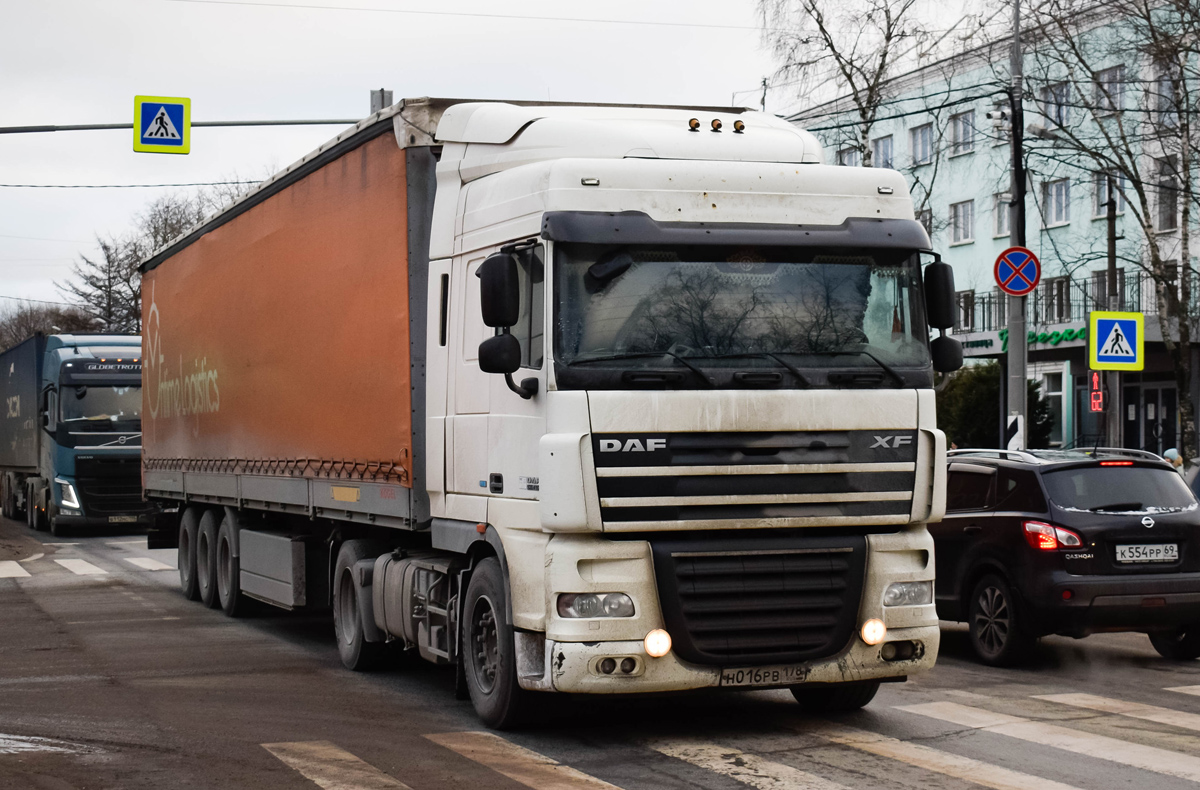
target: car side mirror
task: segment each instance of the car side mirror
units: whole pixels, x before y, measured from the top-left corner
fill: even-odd
[[[930,351],[934,370],[943,373],[949,373],[961,369],[963,362],[963,350],[960,342],[943,334],[930,342]]]
[[[478,360],[481,371],[487,373],[504,375],[506,383],[511,390],[525,399],[531,399],[538,389],[538,380],[534,378],[526,378],[517,386],[511,375],[520,368],[521,358],[520,344],[516,337],[506,332],[489,338],[480,344],[478,352]]]
[[[494,328],[511,327],[518,322],[520,307],[520,292],[517,262],[511,253],[497,253],[486,258],[476,271],[481,280],[480,293],[482,315],[485,325]]]
[[[939,256],[935,261],[927,265],[924,275],[924,286],[926,306],[929,326],[939,329],[949,329],[953,327],[956,318],[955,290],[952,266],[941,261]]]

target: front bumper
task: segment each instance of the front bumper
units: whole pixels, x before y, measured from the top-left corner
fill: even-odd
[[[153,514],[144,514],[125,516],[81,516],[59,514],[54,517],[54,523],[62,527],[119,527],[136,529],[147,528],[153,523]]]
[[[1200,622],[1200,573],[1175,573],[1109,576],[1082,576],[1056,571],[1021,592],[1032,618],[1042,632],[1080,635],[1100,630],[1146,631]],[[1064,591],[1069,591],[1071,598],[1063,599]]]
[[[520,677],[522,688],[573,693],[607,694],[663,692],[720,687],[722,670],[738,668],[701,666],[683,662],[672,652],[661,658],[653,658],[645,654],[641,641],[591,642],[551,642],[547,643],[546,677],[541,678]],[[898,678],[930,670],[936,659],[940,638],[939,627],[933,626],[889,629],[885,642],[908,640],[921,644],[916,656],[907,660],[887,662],[879,658],[882,645],[868,646],[856,636],[850,646],[839,655],[799,664],[796,676],[804,683],[833,683]],[[631,674],[604,674],[599,663],[609,656],[619,663],[623,658],[634,657],[637,667]],[[799,684],[795,682],[781,682],[752,688],[790,687]]]

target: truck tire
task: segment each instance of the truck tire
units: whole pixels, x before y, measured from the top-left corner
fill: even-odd
[[[1154,649],[1164,658],[1175,660],[1192,660],[1200,658],[1200,624],[1193,624],[1173,630],[1162,632],[1150,632],[1148,636]]]
[[[204,605],[210,608],[216,608],[221,604],[217,595],[216,558],[216,550],[220,516],[218,511],[211,509],[205,509],[200,519],[196,547],[197,584],[200,598]]]
[[[333,581],[333,607],[335,635],[342,663],[349,669],[356,671],[367,671],[380,665],[385,653],[385,642],[366,642],[354,573],[354,565],[361,560],[377,557],[386,551],[369,540],[346,540],[341,546],[337,556]]]
[[[65,525],[61,525],[57,520],[59,513],[58,508],[48,496],[45,511],[45,516],[51,534],[56,537],[62,537],[68,535],[69,531]]]
[[[489,557],[482,560],[472,573],[462,609],[463,636],[460,650],[467,687],[474,708],[481,721],[489,727],[503,730],[519,725],[529,705],[528,693],[520,688],[516,674],[514,632],[505,615],[507,602],[501,568],[497,558]]]
[[[880,686],[880,681],[861,681],[844,683],[803,685],[791,687],[791,692],[796,700],[806,712],[817,714],[830,714],[845,713],[857,710],[868,704],[875,696]]]
[[[240,568],[239,558],[235,555],[236,525],[227,513],[219,526],[216,542],[216,563],[217,593],[220,606],[228,617],[237,617],[244,608],[244,601],[240,591]]]
[[[26,500],[27,515],[29,526],[36,531],[45,531],[48,525],[44,517],[44,512],[39,506],[41,497],[37,493],[35,485],[31,482],[28,487],[28,492]]]
[[[1030,634],[1026,628],[1014,594],[1006,580],[997,574],[987,574],[977,582],[967,603],[968,621],[970,642],[975,653],[983,663],[992,666],[1012,666],[1027,658],[1036,641],[1036,637]]]
[[[180,579],[180,588],[185,598],[189,600],[199,600],[199,595],[196,550],[200,517],[200,511],[194,507],[187,507],[183,513],[180,521],[178,547],[178,567]]]

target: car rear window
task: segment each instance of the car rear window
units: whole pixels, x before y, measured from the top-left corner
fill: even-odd
[[[1149,512],[1185,509],[1196,505],[1196,500],[1179,474],[1171,470],[1148,467],[1124,466],[1090,466],[1072,468],[1043,473],[1043,481],[1051,501],[1063,508],[1102,512]]]

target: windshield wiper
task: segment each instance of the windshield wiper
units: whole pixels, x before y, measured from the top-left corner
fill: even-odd
[[[690,362],[686,358],[669,351],[661,351],[657,352],[646,352],[622,354],[617,354],[573,360],[566,363],[568,367],[596,362],[658,357],[666,356],[676,360],[696,374],[710,387],[716,387],[716,383],[701,369]]]
[[[1140,511],[1144,504],[1140,502],[1122,502],[1120,503],[1113,503],[1089,509],[1093,512],[1112,511]]]
[[[806,353],[818,356],[855,355],[861,355],[866,356],[875,362],[902,387],[907,386],[907,381],[898,371],[871,352],[865,349],[843,349],[845,350],[825,351],[799,352],[792,352],[790,353],[802,354]]]
[[[798,368],[780,357],[774,353],[768,352],[744,352],[740,353],[723,354],[710,357],[716,359],[722,359],[745,358],[749,357],[766,358],[774,361],[794,375],[805,387],[812,387],[812,382]]]

